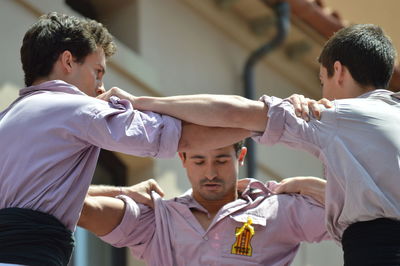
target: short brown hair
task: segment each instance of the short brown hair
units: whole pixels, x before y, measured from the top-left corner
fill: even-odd
[[[20,50],[22,66],[25,74],[25,85],[30,87],[37,78],[49,75],[60,54],[67,50],[76,58],[77,62],[83,63],[87,55],[93,52],[99,47],[103,48],[106,58],[108,58],[114,54],[116,50],[115,44],[111,35],[103,25],[95,20],[83,19],[55,12],[52,12],[40,17],[38,21],[27,31],[24,37],[22,46]]]

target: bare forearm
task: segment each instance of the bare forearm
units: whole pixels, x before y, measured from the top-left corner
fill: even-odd
[[[89,187],[88,194],[88,195],[93,196],[102,196],[115,197],[121,194],[124,194],[122,190],[124,189],[121,187],[112,186],[102,185],[92,185]]]
[[[215,149],[227,146],[240,141],[250,136],[251,132],[247,130],[235,128],[208,127],[205,127],[194,124],[183,123],[181,137],[179,142],[178,151],[183,152],[187,152],[193,150],[206,150]]]
[[[279,194],[282,193],[297,193],[311,197],[323,205],[325,204],[325,195],[326,181],[323,179],[317,177],[313,177],[309,176],[305,177],[299,176],[301,177],[293,177],[284,179],[273,189],[275,193]]]
[[[309,196],[313,198],[320,203],[324,205],[325,203],[325,195],[326,181],[320,178],[312,177],[310,177],[308,181],[309,182],[304,182],[304,186],[302,186],[300,192],[301,194]]]
[[[140,110],[148,110],[169,115],[191,123],[212,127],[223,127],[240,128],[252,131],[264,131],[267,123],[267,107],[263,102],[246,99],[240,96],[230,95],[211,95],[204,94],[200,95],[189,95],[165,97],[138,97],[133,100],[134,107]]]
[[[101,196],[114,197],[122,194],[127,196],[131,198],[137,202],[151,207],[154,205],[151,196],[151,192],[154,191],[160,195],[160,196],[164,196],[164,192],[158,184],[154,179],[150,179],[131,186],[125,187],[126,186],[120,187],[111,186],[103,185],[91,185],[88,192],[88,196]]]
[[[119,199],[108,197],[92,197],[88,196],[85,200],[84,204],[79,221],[78,222],[78,226],[86,229],[99,236],[102,236],[107,234],[120,224],[124,215],[125,209],[125,205],[123,201]]]

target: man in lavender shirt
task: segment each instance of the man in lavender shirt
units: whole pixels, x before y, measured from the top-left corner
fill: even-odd
[[[396,52],[390,40],[378,26],[367,24],[350,26],[339,31],[326,43],[319,58],[320,65],[320,77],[323,96],[330,100],[334,100],[334,108],[323,111],[320,121],[311,117],[309,123],[294,116],[299,105],[294,101],[295,109],[290,101],[268,96],[261,97],[260,101],[252,101],[238,96],[216,95],[179,96],[166,98],[138,97],[129,99],[136,108],[164,113],[188,121],[208,126],[235,127],[254,131],[254,140],[267,145],[281,143],[310,152],[324,163],[327,181],[326,198],[326,214],[327,228],[332,237],[343,244],[345,265],[400,265],[400,102],[400,94],[391,92],[387,88],[393,72]]]
[[[67,265],[73,246],[72,232],[75,228],[86,194],[94,172],[100,148],[139,156],[166,157],[174,156],[178,149],[189,149],[197,145],[214,147],[219,138],[227,145],[250,135],[247,130],[221,131],[214,129],[216,133],[216,143],[205,142],[202,138],[202,132],[211,130],[208,128],[185,124],[182,128],[180,121],[169,116],[135,110],[128,101],[113,97],[106,101],[94,97],[104,92],[102,80],[106,70],[106,59],[115,53],[115,45],[109,32],[98,22],[55,13],[50,13],[43,16],[26,32],[21,49],[21,59],[27,87],[20,90],[20,96],[10,106],[0,113],[0,263],[12,263],[32,265]],[[157,190],[151,182],[146,186]],[[119,90],[125,96],[132,96],[125,92]]]
[[[142,259],[149,265],[157,266],[214,265],[260,265],[279,266],[288,265],[292,262],[301,242],[318,242],[328,238],[324,223],[324,212],[323,208],[325,181],[320,179],[303,178],[301,184],[310,184],[304,187],[303,193],[313,195],[320,203],[306,196],[296,194],[290,195],[275,195],[271,191],[277,186],[275,182],[262,183],[252,178],[239,196],[237,190],[237,179],[239,168],[243,163],[247,151],[242,142],[218,149],[193,151],[178,154],[193,188],[182,195],[170,200],[163,200],[158,193],[153,192],[154,209],[145,206],[124,195],[120,195],[116,198],[100,196],[106,194],[106,190],[103,186],[100,191],[96,191],[96,187],[91,187],[91,197],[86,198],[79,225],[100,236],[105,241],[117,247],[128,246],[135,257]],[[299,182],[299,177],[289,183]],[[110,186],[110,190],[116,189]]]

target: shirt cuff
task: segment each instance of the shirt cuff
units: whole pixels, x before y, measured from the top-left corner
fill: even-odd
[[[159,151],[156,157],[159,158],[165,158],[174,157],[178,149],[179,142],[181,135],[181,120],[165,115],[162,116],[164,127],[161,133],[161,137],[160,142]]]
[[[140,214],[140,210],[138,205],[132,199],[127,196],[123,195],[116,196],[125,202],[125,212],[122,220],[120,224],[116,227],[109,233],[105,235],[100,237],[100,239],[114,246],[118,246],[118,244],[122,239],[126,238],[127,234],[125,228],[130,228],[135,225],[138,218]]]
[[[268,121],[267,126],[264,132],[253,132],[252,138],[257,142],[262,144],[271,145],[276,144],[280,139],[283,133],[284,128],[285,124],[285,111],[282,105],[283,99],[272,96],[263,95],[259,100],[265,103],[268,107]]]

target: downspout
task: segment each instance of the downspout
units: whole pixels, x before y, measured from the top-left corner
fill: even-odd
[[[290,22],[290,8],[288,3],[283,1],[275,4],[272,7],[277,18],[277,32],[274,38],[253,52],[249,57],[246,62],[244,69],[243,77],[244,83],[244,97],[251,99],[255,99],[255,91],[253,74],[253,70],[256,63],[261,60],[263,56],[270,52],[277,47],[283,42],[286,37],[288,33]],[[253,140],[249,138],[246,141],[246,146],[248,150],[247,157],[247,177],[251,178],[255,178],[255,174],[257,166],[256,161],[256,155],[255,144]],[[263,0],[264,3],[268,4],[268,0]]]

